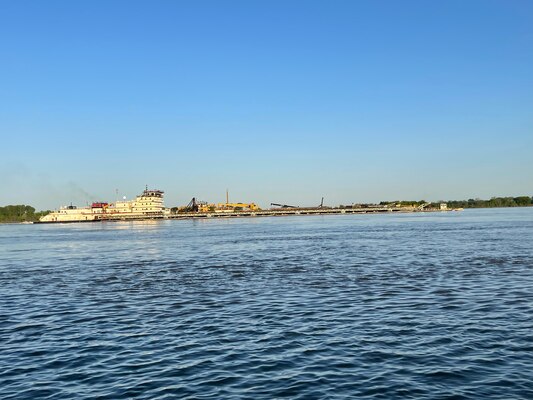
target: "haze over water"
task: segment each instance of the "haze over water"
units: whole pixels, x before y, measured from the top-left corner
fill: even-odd
[[[359,215],[42,225],[0,225],[0,390],[2,399],[120,399],[204,398],[379,399],[401,398],[444,399],[533,399],[533,208],[394,215]]]

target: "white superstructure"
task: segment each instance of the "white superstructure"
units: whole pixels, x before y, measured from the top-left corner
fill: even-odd
[[[163,218],[165,210],[163,202],[163,196],[164,192],[159,190],[149,190],[147,189],[133,200],[129,201],[118,201],[114,204],[100,202],[94,203],[91,206],[78,208],[72,205],[61,208],[45,216],[41,217],[39,222],[78,222],[103,220],[134,219]]]

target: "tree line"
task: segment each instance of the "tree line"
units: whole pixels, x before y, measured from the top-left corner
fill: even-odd
[[[516,207],[533,206],[533,197],[525,196],[520,196],[518,197],[494,197],[489,200],[475,199],[461,200],[457,200],[447,201],[448,207],[453,208],[485,208],[508,207]]]
[[[4,207],[0,207],[0,223],[23,222],[33,222],[38,221],[40,217],[49,213],[51,211],[44,211],[36,212],[34,208],[30,206],[26,205],[8,205]]]
[[[441,203],[446,203],[449,208],[486,208],[509,207],[518,207],[533,206],[533,197],[525,196],[520,196],[516,197],[493,197],[489,200],[476,199],[460,200],[453,200],[438,202],[431,202],[427,208],[439,208]],[[383,201],[378,204],[385,206],[393,204],[397,206],[412,207],[418,207],[429,203],[424,200],[414,201]]]

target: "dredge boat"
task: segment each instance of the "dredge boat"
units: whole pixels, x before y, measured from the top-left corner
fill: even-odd
[[[159,190],[150,190],[146,189],[132,201],[118,201],[113,204],[102,202],[95,202],[86,207],[77,207],[72,205],[63,207],[40,218],[39,223],[89,222],[108,220],[152,219],[164,218],[165,208],[163,204],[163,196],[164,192]]]

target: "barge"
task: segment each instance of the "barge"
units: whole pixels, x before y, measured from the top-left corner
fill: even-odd
[[[436,212],[459,211],[453,209],[449,209],[442,203],[440,208],[426,208],[429,203],[416,207],[407,207],[398,205],[352,206],[341,206],[332,208],[323,206],[308,208],[290,206],[266,210],[262,210],[253,203],[249,204],[237,203],[226,203],[226,205],[239,206],[234,208],[198,207],[187,207],[183,210],[179,208],[165,208],[163,202],[164,191],[158,190],[151,190],[147,188],[132,201],[117,201],[113,204],[102,202],[94,202],[90,206],[78,208],[72,205],[63,207],[40,218],[37,223],[60,223],[137,220],[158,219],[191,219],[245,217],[256,217],[300,215],[323,215],[354,214]]]

